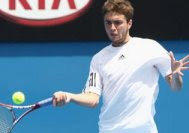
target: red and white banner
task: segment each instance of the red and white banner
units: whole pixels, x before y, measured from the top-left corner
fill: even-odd
[[[13,22],[25,25],[32,26],[50,26],[54,25],[61,24],[71,21],[82,15],[90,6],[92,2],[92,0],[0,0],[0,15],[4,18]]]

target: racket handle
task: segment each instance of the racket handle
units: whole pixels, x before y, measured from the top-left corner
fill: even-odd
[[[53,98],[51,97],[49,98],[48,98],[37,103],[40,107],[47,106],[47,105],[51,105],[53,100]]]

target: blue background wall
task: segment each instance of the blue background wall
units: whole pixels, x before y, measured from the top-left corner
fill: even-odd
[[[16,91],[23,91],[26,96],[26,100],[25,104],[30,104],[51,96],[54,92],[59,90],[68,91],[76,93],[80,93],[86,81],[88,74],[90,61],[93,55],[102,48],[109,44],[106,42],[88,42],[72,43],[41,43],[37,44],[27,43],[18,43],[14,44],[8,43],[1,43],[0,48],[0,101],[7,103],[12,104],[11,96]],[[14,129],[14,133],[56,133],[98,133],[98,117],[100,110],[100,105],[95,109],[81,107],[71,103],[62,108],[48,107],[42,109],[32,113],[21,121]],[[157,113],[155,117],[159,131],[159,133],[185,133],[189,132],[189,129],[187,121],[189,118],[188,112],[189,112],[188,104],[189,98],[189,84],[188,82],[189,72],[185,72],[183,91],[175,93],[171,91],[168,86],[162,78],[160,80],[160,93],[156,105]],[[189,42],[185,41],[161,41],[161,44],[168,50],[172,50],[177,58],[178,59],[189,53],[189,48],[187,45]]]

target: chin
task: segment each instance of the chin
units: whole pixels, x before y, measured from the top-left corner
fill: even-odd
[[[120,42],[120,40],[112,39],[111,38],[112,43],[117,44],[121,43]]]
[[[122,46],[124,43],[125,45],[124,41],[112,41],[112,45],[115,46]]]
[[[112,42],[113,47],[114,46],[118,46],[116,47],[121,46],[122,43],[114,42]]]

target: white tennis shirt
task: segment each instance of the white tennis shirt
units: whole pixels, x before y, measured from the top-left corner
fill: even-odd
[[[133,37],[130,41],[121,47],[114,47],[110,45],[106,47],[96,54],[91,61],[89,77],[84,92],[92,92],[103,96],[103,103],[100,114],[99,119],[99,132],[102,133],[158,133],[154,120],[155,110],[155,103],[158,93],[158,81],[160,73],[164,77],[171,73],[171,63],[170,58],[167,51],[157,42],[153,40]]]

